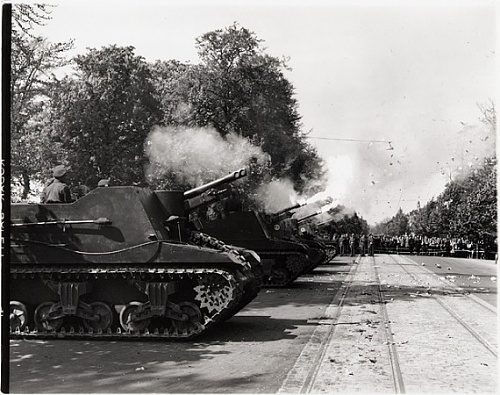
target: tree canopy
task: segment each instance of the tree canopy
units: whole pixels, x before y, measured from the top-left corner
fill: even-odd
[[[32,35],[34,25],[43,25],[51,19],[49,5],[14,4],[12,10],[11,69],[11,166],[12,176],[20,180],[23,187],[22,198],[26,199],[30,190],[30,181],[43,173],[44,168],[49,167],[60,154],[60,147],[52,141],[50,126],[46,121],[48,113],[48,101],[55,79],[54,71],[68,64],[65,53],[73,46],[72,42],[64,43],[50,43],[44,37]]]
[[[43,5],[14,4],[13,8],[11,76],[11,163],[12,179],[20,180],[24,191],[17,198],[26,199],[30,190],[30,181],[43,179],[51,167],[59,163],[70,164],[74,180],[92,187],[102,178],[111,178],[116,185],[139,184],[147,182],[146,169],[151,165],[147,147],[152,132],[162,127],[163,133],[187,132],[187,140],[204,130],[218,135],[216,141],[232,144],[241,159],[241,147],[252,146],[245,160],[251,171],[250,180],[236,190],[242,199],[252,199],[261,184],[275,179],[288,178],[297,192],[307,196],[319,191],[325,174],[324,163],[301,130],[301,119],[292,83],[285,77],[286,61],[270,55],[262,46],[263,41],[251,31],[236,24],[201,35],[195,43],[201,63],[194,65],[174,60],[160,60],[150,63],[135,53],[135,47],[113,45],[88,51],[69,60],[66,55],[73,43],[50,43],[44,37],[33,35],[33,27],[50,22],[50,7]],[[421,233],[429,235],[447,235],[479,239],[497,238],[496,157],[486,158],[483,165],[449,183],[441,195],[406,215],[400,209],[396,215],[378,226],[378,230],[388,234]],[[367,232],[367,223],[356,214],[340,216],[333,212],[337,219],[336,228],[340,233]],[[496,133],[496,115],[494,103],[478,106],[483,114],[482,121]],[[173,171],[163,185],[192,188],[187,178],[176,178]],[[73,66],[73,73],[63,78],[56,77],[56,72],[67,65]],[[211,163],[226,162],[232,150],[221,151]],[[203,172],[206,164],[194,162]],[[167,154],[173,147],[167,146],[161,154]],[[197,156],[195,151],[186,151],[186,155]],[[207,168],[207,173],[200,180],[214,172]]]
[[[90,186],[95,186],[100,178],[112,178],[114,184],[121,185],[144,182],[144,168],[146,160],[143,147],[146,138],[151,128],[161,120],[160,106],[154,94],[154,89],[148,65],[142,57],[135,55],[133,47],[118,47],[113,45],[98,49],[90,49],[87,54],[75,57],[76,74],[64,78],[58,85],[52,96],[53,111],[52,124],[56,134],[60,139],[73,173]]]
[[[39,38],[28,45],[28,38],[21,42],[14,58],[13,99],[13,164],[29,178],[43,178],[43,168],[47,169],[58,163],[70,164],[74,180],[94,186],[99,178],[111,176],[116,184],[143,183],[147,181],[144,170],[148,163],[144,148],[148,135],[156,126],[175,127],[204,127],[214,129],[224,138],[232,134],[244,139],[262,150],[270,158],[268,163],[253,164],[252,181],[247,183],[246,196],[263,180],[285,177],[291,179],[297,192],[308,192],[309,185],[320,186],[324,174],[323,161],[301,133],[300,117],[293,87],[283,74],[287,66],[284,61],[267,54],[255,34],[249,30],[234,24],[227,28],[205,33],[196,40],[200,61],[199,65],[184,64],[176,60],[161,60],[149,63],[135,53],[135,48],[112,45],[98,49],[89,49],[86,53],[67,60],[63,55],[68,46],[51,46]],[[75,72],[58,81],[55,77],[43,82],[41,78],[28,79],[33,76],[47,76],[49,70],[70,63]],[[26,33],[43,15],[44,7],[36,9],[37,13],[21,8],[23,17],[19,19]],[[25,70],[24,64],[38,65],[41,73]],[[30,97],[25,95],[25,86],[29,86]]]
[[[312,183],[307,181],[321,180],[324,174],[323,162],[315,150],[300,132],[300,118],[292,84],[286,79],[283,73],[287,66],[284,61],[268,55],[260,45],[261,41],[250,30],[234,25],[207,33],[195,40],[201,62],[198,66],[180,64],[179,62],[157,62],[152,65],[153,74],[159,97],[162,102],[165,123],[190,126],[213,127],[223,136],[233,133],[246,138],[262,148],[271,158],[270,177],[287,177],[293,181],[297,191],[304,192]]]
[[[442,193],[421,208],[419,204],[417,208],[405,215],[400,208],[395,217],[378,225],[374,231],[391,235],[401,235],[412,232],[419,235],[438,237],[463,238],[475,242],[482,241],[492,244],[497,237],[497,163],[495,157],[485,158],[481,166],[466,173],[448,183]]]

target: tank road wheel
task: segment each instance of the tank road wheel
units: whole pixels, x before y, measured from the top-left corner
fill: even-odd
[[[21,331],[26,327],[28,320],[28,314],[26,306],[22,303],[18,301],[10,301],[10,328],[13,332],[19,329]]]
[[[63,322],[63,318],[52,319],[48,317],[51,308],[56,304],[52,302],[42,302],[36,309],[34,313],[34,318],[37,329],[40,331],[46,330],[47,331],[57,331],[62,326]]]
[[[127,304],[121,311],[119,317],[121,327],[126,331],[136,332],[145,330],[149,326],[150,322],[150,318],[136,321],[131,320],[132,315],[138,310],[142,303],[134,301]]]
[[[101,302],[94,302],[90,304],[93,314],[98,315],[99,319],[95,321],[89,320],[84,320],[83,323],[86,328],[90,330],[91,329],[96,332],[100,330],[103,332],[107,331],[108,327],[109,329],[113,323],[113,312],[111,308],[105,303]]]
[[[286,264],[286,268],[293,274],[297,274],[301,272],[304,268],[304,259],[302,256],[298,255],[292,255],[288,257],[287,256]]]
[[[286,270],[284,269],[273,269],[269,277],[268,281],[266,281],[267,285],[274,286],[286,286],[289,280],[289,276]]]
[[[201,312],[199,308],[196,304],[189,302],[180,302],[179,305],[181,312],[189,317],[187,321],[172,320],[172,324],[174,328],[175,328],[179,331],[185,331],[190,332],[190,330],[194,330],[197,328],[197,324],[201,324],[203,317]]]

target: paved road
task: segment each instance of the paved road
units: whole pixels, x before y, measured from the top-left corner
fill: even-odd
[[[327,310],[323,326],[318,326],[288,375],[279,393],[355,393],[359,392],[382,393],[497,393],[497,316],[495,307],[459,288],[455,284],[414,262],[406,256],[392,255],[382,255],[375,257],[362,257],[351,273],[337,299]],[[431,258],[430,263],[440,262]]]
[[[173,342],[40,341],[12,340],[10,344],[10,388],[12,393],[142,393],[147,392],[176,393],[260,393],[295,392],[321,392],[370,391],[377,382],[382,392],[392,392],[394,384],[390,361],[391,353],[404,355],[403,362],[422,375],[415,380],[425,380],[425,374],[433,376],[436,366],[426,370],[412,365],[425,345],[425,352],[450,360],[455,340],[464,334],[447,332],[439,344],[428,340],[436,338],[431,331],[442,334],[444,328],[452,327],[449,321],[439,321],[432,326],[426,309],[437,309],[426,297],[415,297],[426,281],[433,290],[455,290],[460,296],[461,279],[469,288],[484,288],[477,294],[489,297],[496,295],[496,266],[490,262],[474,262],[468,259],[457,263],[443,258],[419,257],[379,256],[373,263],[369,257],[358,259],[337,257],[332,264],[319,267],[312,274],[303,276],[289,289],[265,289],[241,312],[217,328],[194,341],[177,343]],[[381,278],[391,317],[386,323],[393,320],[394,344],[388,344],[383,324],[382,307],[387,304],[374,299],[372,294],[377,288],[373,278]],[[481,355],[474,357],[480,369],[475,378],[485,378],[497,362],[485,361]],[[440,385],[439,378],[427,380],[430,392],[438,392],[449,387],[446,380],[456,379],[447,376]],[[418,274],[420,283],[416,285],[404,270],[410,268]],[[472,275],[482,278],[480,287],[471,279],[469,284],[465,278]],[[411,377],[405,376],[408,388],[414,385]],[[488,392],[489,388],[479,385],[479,392]],[[444,277],[455,275],[455,283]],[[458,305],[462,305],[461,298],[453,298]],[[437,271],[443,281],[429,271]],[[487,321],[476,325],[486,327]],[[410,311],[407,306],[419,306]],[[493,283],[486,287],[487,278]]]
[[[418,265],[423,265],[428,269],[474,295],[497,307],[497,296],[496,292],[497,284],[497,265],[491,260],[470,259],[460,258],[438,257],[407,255],[406,256]]]
[[[158,392],[171,393],[230,393],[239,392],[262,393],[276,393],[323,314],[337,292],[349,270],[348,261],[338,260],[337,264],[322,267],[313,274],[302,277],[288,289],[263,289],[256,299],[244,310],[214,330],[191,342],[130,342],[78,341],[11,341],[10,386],[12,392],[78,393],[101,392],[128,393]]]

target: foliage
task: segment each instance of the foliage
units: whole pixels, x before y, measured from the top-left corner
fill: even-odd
[[[357,235],[364,234],[368,234],[369,228],[367,221],[360,216],[356,212],[352,212],[342,205],[339,205],[327,211],[332,218],[328,223],[321,226],[321,229],[325,231],[329,234],[337,233],[338,234],[351,234],[353,233]]]
[[[253,32],[234,24],[223,30],[216,30],[205,34],[197,39],[197,48],[204,68],[196,107],[203,123],[211,123],[223,134],[233,131],[243,136],[254,138],[258,135],[263,150],[271,156],[272,166],[272,176],[291,178],[298,192],[303,192],[306,185],[304,179],[311,180],[320,179],[322,175],[322,162],[316,152],[305,140],[299,132],[300,122],[293,86],[284,76],[283,71],[287,67],[285,62],[266,54],[260,46],[261,42]]]
[[[285,62],[266,54],[260,46],[261,41],[250,31],[235,24],[227,28],[206,33],[197,39],[197,46],[201,64],[196,66],[184,65],[174,61],[166,62],[157,62],[151,66],[159,98],[162,103],[165,124],[208,127],[213,127],[223,136],[233,133],[248,139],[258,146],[271,157],[271,177],[288,177],[293,181],[297,191],[306,192],[306,188],[310,186],[309,181],[321,181],[324,174],[323,163],[316,151],[299,132],[300,120],[292,85],[284,76]]]
[[[458,187],[461,191],[460,199],[453,208],[454,214],[453,219],[450,223],[450,232],[456,235],[469,238],[473,241],[496,238],[497,230],[497,199],[496,182],[497,178],[496,169],[496,161],[494,158],[486,159],[482,167],[473,173],[466,179],[459,183]]]
[[[195,115],[193,111],[192,97],[194,90],[194,86],[198,84],[195,78],[197,67],[174,60],[166,61],[158,60],[149,66],[152,77],[152,83],[155,89],[154,94],[160,105],[162,110],[162,117],[161,124],[175,126],[184,126],[193,127],[198,125],[195,119]]]
[[[30,181],[34,178],[41,178],[43,170],[50,167],[57,162],[60,155],[60,147],[52,142],[50,125],[47,121],[47,100],[56,78],[52,72],[56,69],[67,64],[65,54],[72,46],[72,42],[64,43],[50,43],[42,37],[33,35],[31,31],[35,25],[42,25],[50,19],[50,9],[45,5],[14,4],[12,14],[11,71],[11,166],[12,176],[18,179],[22,186],[21,199],[26,199],[30,192]]]
[[[497,236],[497,165],[496,156],[483,158],[483,163],[477,167],[464,170],[446,185],[445,190],[438,196],[432,199],[422,208],[419,203],[416,209],[405,215],[400,209],[395,217],[382,222],[373,229],[374,233],[382,233],[392,235],[401,235],[408,232],[433,237],[440,237],[461,238],[475,243],[482,242],[492,248],[496,242]],[[496,135],[496,113],[493,101],[478,106],[482,114],[481,121],[488,126],[489,136],[484,140]],[[403,224],[406,218],[408,224],[407,228],[394,225],[398,223]],[[488,141],[490,145],[494,137]]]
[[[388,222],[387,227],[387,233],[391,235],[399,235],[404,234],[408,232],[408,220],[407,216],[403,213],[402,209],[400,208],[394,217]]]
[[[75,57],[76,75],[63,79],[52,97],[53,103],[53,122],[72,167],[73,175],[90,186],[95,186],[100,178],[111,178],[113,184],[122,185],[144,182],[144,168],[146,161],[143,144],[151,128],[160,121],[161,116],[159,104],[154,95],[154,90],[148,65],[142,57],[134,55],[134,47],[118,47],[113,45],[99,49],[91,49],[84,55]]]
[[[496,187],[497,173],[496,158],[485,158],[483,163],[479,168],[474,169],[449,183],[441,194],[427,203],[423,208],[419,206],[408,214],[404,214],[400,208],[395,217],[377,226],[374,232],[392,235],[401,235],[411,232],[421,235],[440,237],[464,238],[474,242],[483,241],[488,244],[492,244],[497,237],[497,191]]]

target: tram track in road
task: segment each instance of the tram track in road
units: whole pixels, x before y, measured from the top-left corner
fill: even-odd
[[[358,258],[344,285],[327,309],[327,320],[317,327],[284,382],[279,393],[336,393],[369,392],[394,393],[423,392],[495,392],[497,359],[496,338],[487,334],[495,324],[496,310],[485,306],[485,302],[465,296],[455,284],[443,282],[442,278],[409,260],[398,256],[381,255],[374,257]],[[472,311],[470,318],[467,312]]]
[[[358,258],[342,290],[329,307],[329,309],[336,308],[335,313],[329,321],[327,331],[321,338],[320,344],[318,345],[316,333],[311,338],[280,390],[287,393],[306,393],[368,390],[375,382],[375,387],[384,392],[405,393],[405,388],[399,362],[386,305],[386,301],[376,268],[374,257]],[[352,350],[348,339],[354,335],[358,337],[367,350]],[[363,363],[369,363],[369,368],[364,373],[364,379],[359,382],[358,370]],[[325,333],[325,329],[319,326],[316,331]],[[316,355],[310,356],[313,349],[316,344]],[[348,369],[357,370],[355,375]],[[374,311],[378,305],[378,312]],[[373,318],[380,317],[379,321]]]
[[[333,337],[336,326],[339,322],[343,306],[349,293],[352,282],[359,266],[355,263],[352,267],[341,288],[333,298],[326,311],[322,320],[318,320],[318,326],[312,335],[310,340],[303,349],[293,368],[289,373],[279,392],[280,393],[310,393],[313,385],[318,375],[319,369],[326,354],[327,348]]]
[[[371,258],[375,274],[377,281],[379,302],[380,300],[381,312],[383,317],[385,332],[387,339],[388,350],[390,358],[390,363],[395,393],[405,393],[405,389],[403,377],[399,361],[399,358],[392,332],[389,315],[386,306],[387,301],[385,298],[384,293],[375,261],[375,257],[373,255]]]
[[[391,319],[400,358],[399,362],[405,383],[405,387],[408,392],[496,392],[497,379],[496,320],[496,312],[475,298],[471,298],[454,283],[419,265],[407,257],[388,255],[380,261],[379,279],[386,294],[391,297],[391,302],[387,305]]]
[[[430,297],[434,300],[445,310],[483,346],[494,356],[498,358],[498,351],[494,346],[469,324],[467,323],[465,319],[446,302],[444,301],[444,297],[430,292]],[[451,283],[447,282],[447,280],[442,278],[425,268],[421,268],[412,261],[405,257],[400,257],[410,264],[414,268],[420,271],[422,274],[435,276],[443,282],[448,284],[451,288],[455,288],[458,293],[472,302],[475,306],[479,306],[479,308],[486,309],[488,312],[496,314],[496,309],[480,299],[463,291],[461,288]],[[413,273],[408,270],[407,265],[401,265],[391,254],[390,256],[403,270],[407,274],[417,283],[420,279]]]

